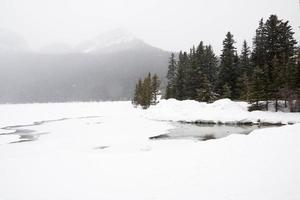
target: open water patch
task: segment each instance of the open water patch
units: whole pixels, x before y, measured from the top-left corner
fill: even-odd
[[[269,127],[271,126],[251,125],[226,124],[205,124],[197,123],[199,124],[185,123],[174,123],[172,124],[176,127],[172,129],[170,129],[168,133],[158,135],[150,137],[149,139],[153,140],[157,140],[180,139],[190,139],[203,141],[222,138],[228,136],[232,134],[241,134],[246,135],[250,134],[253,130]]]

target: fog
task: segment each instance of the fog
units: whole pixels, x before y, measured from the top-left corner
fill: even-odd
[[[135,83],[149,72],[158,74],[164,84],[167,68],[167,64],[170,53],[148,45],[137,39],[133,39],[125,43],[119,44],[116,46],[110,46],[108,52],[101,48],[89,53],[74,52],[64,53],[46,53],[20,52],[0,53],[0,103],[22,103],[45,102],[93,101],[112,100],[130,100],[133,94]]]
[[[291,24],[296,32],[296,37],[299,41],[300,36],[299,32],[300,20],[300,8],[298,0],[253,0],[249,1],[231,0],[214,1],[210,0],[127,0],[110,0],[110,1],[98,0],[0,0],[0,28],[11,30],[21,35],[25,38],[32,49],[37,50],[46,46],[54,44],[58,46],[75,45],[82,41],[86,40],[108,30],[118,28],[122,28],[131,32],[151,45],[170,51],[187,50],[192,44],[196,44],[201,40],[211,44],[217,52],[221,49],[222,41],[227,31],[232,31],[239,47],[244,39],[251,41],[260,18],[266,18],[271,14],[276,14],[281,18],[289,20]]]
[[[300,7],[298,0],[253,0],[249,1],[231,0],[214,1],[208,0],[146,0],[129,0],[125,1],[119,0],[16,0],[0,0],[0,103],[62,102],[69,101],[129,100],[132,96],[135,83],[149,72],[158,74],[162,82],[162,89],[165,85],[168,61],[171,51],[188,50],[193,44],[197,45],[201,40],[212,45],[217,55],[220,53],[223,40],[227,31],[231,31],[234,35],[239,50],[243,40],[247,39],[250,45],[259,21],[262,17],[266,18],[271,14],[277,14],[280,19],[289,20],[296,33],[295,38],[299,41]]]

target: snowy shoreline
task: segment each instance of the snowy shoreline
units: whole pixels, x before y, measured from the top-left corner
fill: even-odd
[[[300,123],[300,113],[270,112],[272,111],[248,111],[249,104],[245,102],[235,102],[228,99],[222,99],[210,104],[191,100],[180,101],[173,99],[167,100],[161,100],[161,102],[156,105],[151,107],[144,112],[144,117],[154,120],[175,122],[192,123],[198,124],[243,125],[261,125],[265,126],[272,125],[280,125],[293,124]]]

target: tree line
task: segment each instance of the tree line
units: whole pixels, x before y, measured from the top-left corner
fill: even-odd
[[[159,89],[160,85],[160,81],[156,73],[152,77],[151,73],[147,73],[149,74],[142,80],[143,79],[139,79],[139,80],[135,87],[134,96],[132,100],[132,104],[136,106],[140,105],[144,109],[148,108],[150,105],[154,105],[157,104],[158,100],[158,97],[160,93]]]
[[[291,111],[300,111],[300,48],[296,47],[297,43],[294,37],[294,33],[288,21],[280,20],[276,15],[272,15],[265,21],[261,19],[255,33],[253,40],[252,50],[246,41],[243,42],[242,51],[238,53],[235,46],[235,41],[232,33],[228,32],[223,42],[223,48],[220,57],[217,57],[210,45],[206,45],[201,41],[197,47],[192,47],[189,52],[184,52],[180,51],[178,55],[172,54],[169,61],[167,77],[168,81],[165,94],[166,99],[173,98],[180,100],[190,99],[195,100],[209,102],[222,98],[229,98],[235,100],[244,100],[253,103],[252,109],[263,109],[268,110],[270,101],[275,102],[275,109],[278,110],[278,100],[284,100],[286,108],[288,103]],[[262,101],[266,103],[261,104]]]

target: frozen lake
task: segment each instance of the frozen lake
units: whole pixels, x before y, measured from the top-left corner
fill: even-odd
[[[238,126],[220,126],[212,125],[200,126],[175,122],[161,121],[150,119],[148,111],[133,108],[130,102],[102,102],[96,103],[27,104],[21,105],[0,105],[0,174],[0,200],[30,200],[51,199],[94,200],[103,199],[107,200],[126,199],[138,200],[143,199],[148,200],[153,199],[160,200],[237,199],[249,200],[256,199],[289,200],[300,199],[299,189],[300,181],[299,167],[300,145],[299,124],[273,128],[255,129],[258,127]],[[169,135],[169,139],[157,140],[148,139],[163,134]],[[183,107],[176,106],[177,111],[182,112]]]
[[[229,125],[207,124],[195,124],[175,122],[170,122],[173,128],[168,129],[167,133],[156,135],[154,135],[148,138],[153,140],[160,139],[188,139],[204,141],[213,139],[217,139],[222,138],[228,136],[232,134],[240,134],[247,135],[251,133],[254,129],[268,128],[263,126],[255,125]],[[99,124],[101,123],[101,117],[95,116],[86,116],[88,117],[66,118],[34,122],[31,124],[17,125],[2,127],[2,129],[10,132],[0,134],[0,141],[2,136],[11,136],[15,138],[15,140],[8,143],[13,144],[24,142],[29,142],[38,140],[40,136],[47,134],[51,134],[51,132],[47,132],[47,130],[43,130],[43,126],[51,123],[54,124],[59,122],[59,126],[64,127],[69,126],[69,121],[78,121],[75,123],[83,123],[88,124],[92,123]],[[107,148],[109,146],[102,146]],[[105,149],[100,147],[99,149]],[[66,124],[63,123],[66,122]]]

